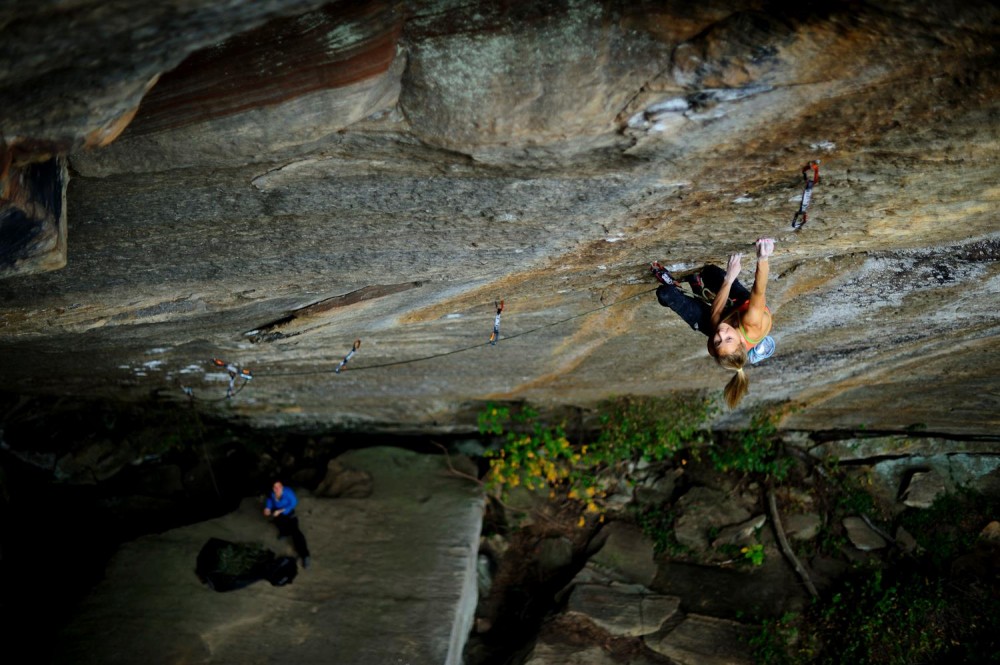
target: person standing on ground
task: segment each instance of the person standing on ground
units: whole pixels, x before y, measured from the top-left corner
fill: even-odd
[[[695,298],[685,295],[672,275],[657,262],[651,263],[651,270],[661,285],[657,290],[657,298],[661,305],[672,309],[694,329],[708,336],[708,351],[722,367],[737,372],[725,387],[724,396],[731,409],[739,403],[748,391],[749,383],[743,367],[749,362],[753,364],[773,355],[775,344],[771,337],[772,319],[770,311],[766,304],[766,287],[769,273],[768,260],[774,249],[774,239],[763,238],[756,241],[757,261],[754,284],[749,292],[737,279],[741,268],[742,254],[732,254],[725,271],[715,265],[707,265],[699,272],[682,279],[690,285]]]
[[[272,487],[272,491],[266,502],[263,512],[265,516],[271,517],[279,532],[279,539],[290,536],[296,553],[301,557],[303,568],[308,568],[310,561],[310,555],[305,538],[300,529],[298,519],[294,512],[298,502],[296,495],[290,488],[285,487],[281,481],[275,481]]]

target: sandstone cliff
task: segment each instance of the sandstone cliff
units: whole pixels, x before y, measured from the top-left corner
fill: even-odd
[[[209,408],[260,424],[400,430],[465,428],[479,400],[510,399],[584,406],[611,394],[720,389],[729,376],[706,356],[702,338],[656,302],[646,265],[654,258],[679,268],[721,262],[763,234],[778,238],[769,294],[779,352],[752,372],[749,405],[787,400],[801,406],[785,423],[793,428],[923,429],[953,433],[993,433],[997,426],[998,235],[997,8],[989,2],[768,3],[500,2],[179,2],[141,10],[129,3],[78,1],[3,9],[0,124],[5,141],[3,187],[0,334],[3,389],[21,393],[185,400],[184,385]],[[24,183],[30,168],[68,154],[66,204],[55,216]],[[801,167],[812,158],[823,161],[807,225],[797,232],[789,227],[802,191]],[[213,356],[255,371],[254,380],[231,401]],[[487,345],[498,299],[506,301],[498,346]],[[343,373],[332,373],[357,337],[364,343]],[[63,214],[69,241],[30,244],[25,236],[58,238]],[[721,425],[743,419],[744,409],[724,417]],[[25,275],[61,262],[61,270]]]

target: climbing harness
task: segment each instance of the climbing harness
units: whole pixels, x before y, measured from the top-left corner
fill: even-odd
[[[227,399],[231,398],[249,382],[254,377],[250,369],[242,369],[233,364],[217,358],[213,358],[212,361],[215,366],[223,368],[227,371],[230,377],[226,395]],[[237,378],[241,378],[243,382],[238,390],[235,389],[235,383]]]
[[[808,220],[807,212],[811,199],[813,187],[818,184],[820,179],[819,172],[819,166],[820,160],[812,160],[805,165],[802,170],[802,174],[805,181],[805,187],[803,192],[799,210],[794,214],[792,222],[792,228],[797,231],[803,227]]]
[[[357,352],[361,345],[361,339],[356,339],[351,349],[334,370],[335,373],[339,374],[356,352]]]
[[[499,302],[495,301],[496,311],[494,322],[493,331],[490,337],[489,341],[491,345],[496,345],[499,338],[499,333],[501,314],[504,308],[504,301],[500,300]]]
[[[694,298],[710,305],[714,304],[716,293],[705,285],[701,275],[701,270],[697,270],[671,280],[671,283],[686,282],[690,287]],[[740,331],[747,340],[755,345],[747,351],[747,357],[750,364],[757,364],[770,357],[774,354],[776,346],[774,338],[768,335],[755,342],[746,337],[742,323],[740,323]],[[656,278],[661,281],[660,273],[665,271],[660,263],[654,261],[651,265],[651,270]],[[730,296],[723,310],[724,314],[731,313],[737,304],[737,300]],[[818,167],[816,162],[811,162],[803,170],[804,174],[808,169],[814,169],[815,182],[818,182]],[[757,246],[764,238],[758,238],[752,245]],[[740,311],[744,311],[749,301],[745,301]]]

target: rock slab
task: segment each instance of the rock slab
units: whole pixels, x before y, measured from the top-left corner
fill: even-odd
[[[748,665],[753,662],[749,655],[750,650],[746,642],[751,630],[748,626],[733,621],[700,615],[689,615],[680,625],[659,640],[647,640],[647,646],[681,665]]]
[[[624,522],[614,522],[605,527],[606,539],[601,549],[589,560],[602,571],[620,580],[644,585],[649,585],[655,577],[657,569],[654,559],[654,543],[640,529]]]
[[[388,663],[459,663],[476,604],[476,561],[484,502],[470,482],[446,476],[443,459],[391,448],[370,448],[341,455],[346,466],[372,473],[375,488],[371,498],[318,499],[300,490],[299,519],[312,551],[312,565],[287,586],[275,588],[263,582],[231,593],[216,593],[200,583],[194,572],[195,556],[210,536],[238,542],[262,542],[282,555],[288,546],[262,517],[259,499],[245,499],[237,511],[213,520],[138,539],[123,546],[111,562],[105,578],[82,604],[79,612],[60,637],[56,663],[106,665],[140,663],[238,664],[294,662],[381,665]]]
[[[862,551],[870,551],[883,548],[887,546],[886,540],[867,525],[861,517],[851,517],[843,518],[843,525],[847,531],[848,540],[858,549]]]
[[[679,610],[680,598],[655,594],[640,586],[630,585],[605,586],[583,584],[576,587],[569,599],[567,611],[587,617],[601,628],[618,637],[636,637],[656,632]]]
[[[683,545],[697,552],[705,552],[710,544],[708,536],[709,529],[743,523],[751,517],[750,513],[734,498],[727,496],[726,492],[706,487],[693,487],[678,502],[678,506],[683,512],[676,521],[674,529],[677,540]]]

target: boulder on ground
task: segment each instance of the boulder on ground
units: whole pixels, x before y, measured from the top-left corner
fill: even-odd
[[[338,458],[332,460],[328,463],[326,476],[315,491],[315,496],[329,498],[365,498],[371,495],[373,488],[371,474],[366,471],[351,468]]]
[[[786,533],[791,539],[804,541],[812,539],[817,535],[822,524],[822,520],[818,514],[814,513],[796,513],[783,518],[782,522]]]
[[[765,523],[767,518],[763,513],[743,522],[725,527],[719,531],[717,537],[712,541],[711,548],[717,548],[724,545],[733,545],[743,543],[749,540],[757,530],[761,528]]]
[[[847,532],[847,536],[850,541],[857,549],[865,552],[883,548],[887,546],[887,541],[880,535],[868,526],[862,518],[854,516],[843,518],[843,524]]]
[[[574,545],[568,538],[561,536],[544,538],[539,545],[538,552],[538,564],[541,571],[545,574],[553,573],[567,567],[572,563],[574,552]]]
[[[619,665],[616,660],[599,646],[579,646],[557,643],[539,642],[534,647],[524,665]]]
[[[901,494],[904,498],[903,502],[906,506],[918,508],[927,508],[931,506],[936,498],[947,491],[946,483],[935,470],[923,472],[916,472],[912,475],[906,488]]]
[[[604,543],[600,550],[589,561],[619,580],[649,586],[656,574],[656,565],[654,559],[654,542],[637,527],[624,522],[613,522],[602,529]]]
[[[750,514],[737,499],[722,491],[705,487],[694,487],[678,500],[677,506],[682,512],[675,522],[674,532],[677,539],[681,544],[697,552],[705,552],[709,547],[708,530],[714,527],[724,527],[742,522],[750,518]]]
[[[751,627],[729,620],[700,615],[689,615],[676,628],[660,638],[645,639],[647,646],[681,665],[749,665],[753,662],[747,641],[753,631]]]
[[[567,612],[584,616],[601,628],[617,637],[634,637],[656,633],[678,610],[681,602],[679,597],[655,594],[644,587],[636,585],[618,585],[606,586],[590,584],[582,584],[575,587],[569,599]]]

